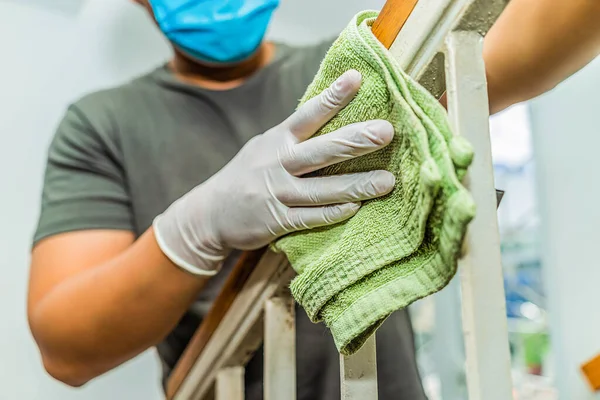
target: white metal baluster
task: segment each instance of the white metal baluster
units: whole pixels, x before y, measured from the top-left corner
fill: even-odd
[[[464,333],[469,400],[506,400],[512,398],[512,389],[505,303],[496,207],[497,203],[494,182],[489,131],[489,112],[485,68],[482,56],[482,37],[476,32],[455,31],[449,34],[446,41],[446,71],[449,115],[455,134],[464,136],[474,147],[475,157],[464,182],[471,192],[478,207],[476,217],[470,225],[465,243],[465,254],[459,266],[461,280],[463,329]]]
[[[245,368],[240,366],[241,367],[231,367],[222,369],[217,375],[216,382],[216,400],[244,400],[244,378]]]
[[[296,396],[296,369],[295,346],[295,317],[294,302],[287,290],[283,294],[272,298],[267,301],[265,307],[264,367],[264,400],[294,400]]]
[[[464,350],[464,342],[461,319],[460,283],[456,276],[446,288],[434,296],[435,306],[435,316],[434,337],[432,342],[433,348],[432,354],[435,369],[439,377],[441,387],[440,391],[442,399],[457,400],[466,398],[466,380],[464,366],[465,355]]]
[[[340,355],[341,393],[342,400],[377,400],[378,396],[377,389],[376,341],[373,334],[358,352],[351,356],[346,356]]]

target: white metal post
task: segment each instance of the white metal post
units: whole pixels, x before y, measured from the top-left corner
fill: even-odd
[[[454,278],[446,288],[434,296],[435,306],[435,321],[433,343],[433,359],[436,371],[439,377],[441,388],[441,399],[446,400],[463,400],[467,397],[466,389],[464,363],[465,358],[461,320],[460,280]]]
[[[340,355],[341,393],[342,400],[377,400],[378,396],[377,389],[376,343],[374,333],[365,343],[361,349],[352,356],[346,356]]]
[[[287,289],[286,293],[270,299],[266,302],[265,309],[264,366],[264,400],[274,400],[285,399],[294,400],[296,396],[296,369],[295,346],[295,316],[294,303]]]
[[[466,187],[470,190],[477,205],[477,215],[470,225],[465,243],[465,253],[459,265],[461,281],[463,327],[466,357],[467,381],[469,400],[506,400],[512,398],[512,388],[506,314],[500,248],[500,241],[497,223],[496,199],[489,132],[489,111],[485,68],[482,56],[482,36],[476,32],[455,31],[450,33],[446,41],[446,71],[449,115],[455,134],[462,135],[472,143],[476,155],[465,180]]]
[[[244,400],[244,378],[245,368],[240,366],[240,367],[223,368],[217,375],[216,382],[216,400]]]

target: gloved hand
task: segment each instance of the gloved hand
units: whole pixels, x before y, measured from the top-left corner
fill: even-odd
[[[300,176],[333,164],[379,150],[391,142],[394,132],[392,125],[387,121],[377,120],[349,125],[326,135],[310,138],[318,129],[349,103],[359,89],[361,77],[357,71],[351,70],[342,75],[332,86],[303,105],[283,123],[250,140],[223,169],[176,201],[162,214],[155,219],[153,226],[155,235],[160,248],[171,261],[182,268],[196,275],[213,275],[217,273],[223,261],[232,249],[249,250],[259,248],[289,232],[337,223],[350,218],[358,211],[360,201],[382,196],[393,189],[395,178],[391,173],[384,171],[317,177]]]

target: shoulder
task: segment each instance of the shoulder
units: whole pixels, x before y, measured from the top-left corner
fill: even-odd
[[[156,89],[157,84],[153,78],[156,70],[152,70],[123,84],[98,90],[80,97],[70,105],[69,109],[73,109],[89,118],[91,122],[97,122],[110,116],[114,117],[121,113],[130,109],[135,105],[135,100],[143,98],[151,92]]]
[[[143,99],[149,98],[156,89],[157,85],[152,76],[156,70],[150,72],[135,78],[121,85],[105,88],[85,95],[76,100],[69,105],[56,132],[55,140],[65,136],[73,138],[82,137],[107,144],[116,142],[126,123],[135,116],[139,117],[143,111]]]
[[[334,39],[321,41],[315,44],[301,46],[297,46],[285,44],[278,44],[284,54],[283,57],[288,64],[307,64],[312,65],[316,64],[318,66],[332,44]]]
[[[319,68],[322,60],[333,42],[333,40],[329,40],[306,46],[293,46],[285,44],[278,44],[281,54],[278,60],[278,66],[277,70],[279,77],[285,85],[284,89],[293,93],[296,100],[300,98],[306,87],[313,79]]]

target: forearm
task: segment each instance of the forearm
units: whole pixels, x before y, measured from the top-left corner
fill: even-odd
[[[513,104],[530,99],[551,89],[587,64],[600,53],[600,0],[511,0],[505,11],[487,35],[484,44],[484,57],[486,64],[491,113],[495,113]]]
[[[80,385],[126,361],[159,342],[171,331],[202,287],[206,279],[192,276],[175,267],[160,251],[153,236],[153,232],[149,230],[129,248],[112,260],[75,276],[57,286],[40,301],[30,318],[31,329],[40,348],[47,370],[60,379],[74,385]]]
[[[88,230],[58,234],[39,241],[33,249],[29,283],[28,312],[31,329],[41,351],[46,368],[53,376],[69,384],[78,385],[116,366],[162,340],[175,326],[206,281],[193,275],[214,274],[230,249],[250,250],[260,248],[290,232],[335,224],[348,219],[360,209],[358,203],[388,194],[394,188],[395,176],[387,171],[375,171],[320,178],[302,176],[334,164],[381,150],[393,140],[394,130],[389,121],[377,120],[354,124],[318,138],[311,138],[317,130],[348,104],[360,89],[361,75],[352,69],[345,73],[324,92],[308,101],[285,121],[249,141],[231,161],[208,181],[196,187],[174,202],[154,220],[153,228],[135,242],[130,230]],[[174,263],[188,270],[190,274],[176,267]]]

